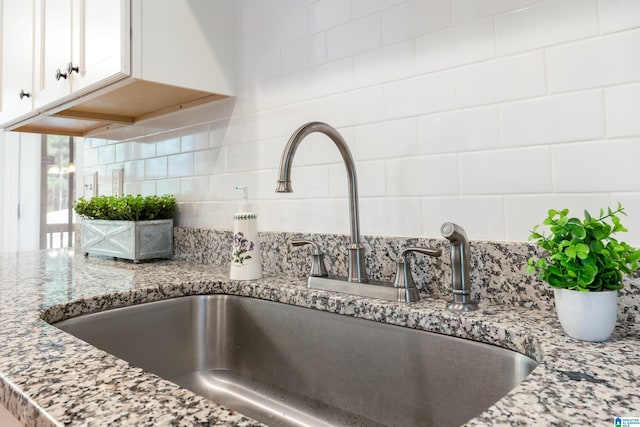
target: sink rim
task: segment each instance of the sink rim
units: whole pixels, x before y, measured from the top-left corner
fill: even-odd
[[[443,299],[425,298],[416,303],[408,304],[348,294],[336,294],[332,292],[307,288],[304,282],[304,288],[295,288],[305,298],[302,304],[298,298],[294,302],[286,301],[267,295],[256,296],[245,292],[185,292],[178,294],[167,294],[160,292],[154,292],[152,298],[135,299],[132,291],[115,292],[75,299],[59,304],[55,304],[40,310],[39,318],[51,326],[57,322],[88,314],[154,302],[190,296],[211,295],[222,295],[237,296],[275,302],[305,308],[412,329],[430,332],[490,345],[513,351],[530,358],[540,366],[546,359],[540,340],[523,329],[519,329],[510,325],[506,329],[503,324],[491,322],[486,316],[501,306],[482,306],[477,312],[459,313],[450,311],[445,308],[447,300]],[[483,334],[484,340],[476,339],[468,333],[458,333],[465,329],[464,319],[470,320],[470,329],[492,327],[503,340],[492,340],[487,334]],[[343,312],[336,310],[344,300],[357,302],[365,299],[368,310],[364,312],[351,311]],[[400,317],[406,321],[395,321],[390,317],[375,318],[375,308],[394,306],[394,313],[400,313]],[[316,304],[317,297],[336,302],[333,308],[323,309]],[[441,328],[442,320],[450,322],[459,322],[464,325],[460,328],[451,328],[454,332]],[[514,340],[506,340],[507,336],[521,338],[527,342],[519,348]],[[411,316],[420,318],[413,322],[407,321]],[[435,321],[427,321],[432,317],[436,317]]]

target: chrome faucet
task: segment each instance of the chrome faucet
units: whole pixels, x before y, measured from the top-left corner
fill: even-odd
[[[441,227],[441,232],[442,236],[449,240],[451,245],[450,256],[451,256],[452,282],[453,299],[447,305],[448,309],[456,311],[470,311],[477,310],[478,306],[476,302],[471,300],[470,263],[470,251],[468,239],[464,229],[460,226],[450,222],[445,222]]]
[[[365,261],[365,252],[360,239],[357,180],[355,166],[351,153],[346,142],[337,130],[328,124],[320,122],[310,122],[297,129],[290,138],[284,150],[281,160],[279,171],[279,177],[276,192],[292,192],[291,181],[291,167],[296,150],[303,140],[311,133],[318,132],[328,136],[336,145],[344,161],[348,177],[349,199],[350,233],[348,276],[348,282],[364,283],[368,282]]]

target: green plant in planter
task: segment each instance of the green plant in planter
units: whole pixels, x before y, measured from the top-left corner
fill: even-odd
[[[91,219],[113,220],[136,221],[170,219],[174,218],[176,203],[175,196],[169,195],[158,196],[154,195],[144,197],[140,195],[135,196],[131,195],[125,195],[123,196],[98,196],[92,197],[89,201],[82,197],[76,201],[74,209],[77,213],[83,217]]]
[[[540,247],[547,250],[550,254],[545,258],[532,257],[528,260],[527,273],[538,273],[540,279],[547,282],[552,288],[562,288],[587,292],[614,290],[622,289],[622,274],[631,274],[637,269],[640,258],[640,251],[623,242],[619,241],[612,236],[616,233],[628,231],[620,222],[619,214],[627,216],[619,202],[616,210],[608,208],[606,213],[601,209],[598,217],[594,218],[585,210],[583,219],[569,216],[569,209],[559,211],[551,209],[543,224],[549,227],[550,235],[538,231],[538,225],[533,228],[529,240],[533,241]]]

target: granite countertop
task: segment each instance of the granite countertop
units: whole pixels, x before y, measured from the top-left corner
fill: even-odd
[[[227,280],[226,270],[201,264],[173,260],[139,264],[95,258],[86,259],[77,253],[61,250],[0,254],[0,401],[27,426],[75,425],[198,425],[253,426],[260,423],[216,404],[101,351],[46,323],[90,312],[184,295],[220,293],[260,298],[487,342],[521,352],[537,360],[539,365],[524,382],[467,425],[612,425],[614,417],[640,417],[640,324],[619,322],[612,338],[603,344],[582,342],[564,336],[554,313],[506,306],[482,306],[481,310],[471,313],[455,313],[445,310],[445,301],[428,299],[409,305],[306,289],[304,279],[281,276],[268,277],[252,282],[234,282]]]

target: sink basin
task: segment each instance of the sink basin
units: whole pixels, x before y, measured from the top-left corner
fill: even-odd
[[[55,326],[116,356],[228,407],[272,426],[387,425],[400,426],[459,425],[482,412],[520,383],[537,365],[535,361],[519,353],[482,343],[279,303],[237,296],[209,295],[184,297],[123,308],[82,316],[58,322]]]

